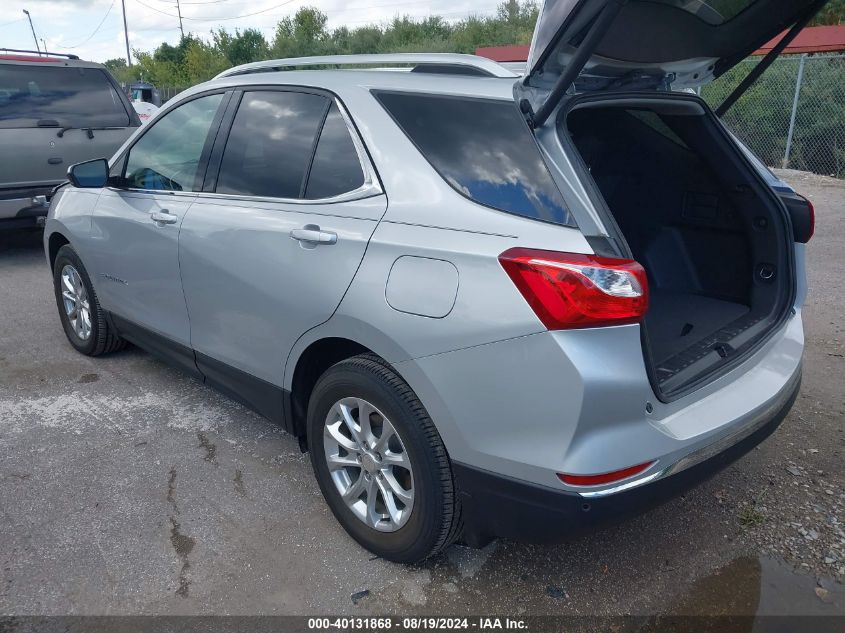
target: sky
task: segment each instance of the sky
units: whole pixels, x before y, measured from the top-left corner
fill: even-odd
[[[315,6],[327,15],[329,28],[345,25],[351,28],[373,23],[385,23],[398,14],[421,18],[436,13],[447,19],[458,19],[471,15],[493,15],[499,0],[248,0],[180,0],[184,31],[208,39],[211,28],[224,27],[231,31],[248,27],[259,28],[270,40],[276,23],[285,16],[292,15],[303,5]],[[126,57],[121,0],[1,0],[4,11],[0,12],[0,48],[34,49],[35,43],[24,10],[29,10],[41,49],[43,38],[48,51],[75,54],[85,59],[102,62],[109,58]],[[125,0],[130,48],[150,51],[163,41],[175,44],[179,39],[179,22],[175,0]]]

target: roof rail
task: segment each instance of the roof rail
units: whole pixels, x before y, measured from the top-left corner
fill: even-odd
[[[449,74],[465,74],[490,77],[515,78],[515,74],[493,61],[476,55],[444,53],[395,53],[389,54],[337,55],[304,57],[260,61],[233,67],[217,75],[215,79],[253,73],[289,70],[297,67],[322,66],[378,65],[383,67],[413,66],[412,72],[427,72]]]
[[[23,53],[32,54],[38,56],[48,56],[61,57],[73,60],[79,60],[78,56],[73,54],[57,53],[45,51],[37,51],[22,49],[0,48],[0,53],[4,52],[15,53]]]

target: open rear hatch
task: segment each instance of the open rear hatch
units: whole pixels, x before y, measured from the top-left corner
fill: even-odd
[[[561,143],[580,159],[581,179],[589,182],[597,208],[604,216],[610,242],[617,244],[618,256],[634,258],[647,270],[650,296],[650,308],[642,327],[644,356],[657,396],[670,401],[716,378],[756,350],[787,317],[794,294],[792,231],[785,207],[706,104],[694,95],[676,92],[712,81],[779,33],[789,29],[783,45],[826,3],[816,0],[548,0],[541,11],[528,60],[528,74],[514,85],[517,100],[531,127],[554,126]]]
[[[828,1],[821,0],[545,0],[539,17],[530,49],[526,76],[515,85],[516,101],[537,126],[542,125],[568,91],[667,89],[677,90],[700,86],[720,76],[778,34],[788,31],[781,44],[785,46]],[[773,50],[774,57],[781,51],[780,45]]]

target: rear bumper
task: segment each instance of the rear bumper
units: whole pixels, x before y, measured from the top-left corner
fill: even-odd
[[[53,188],[40,187],[26,190],[18,189],[12,191],[0,192],[0,228],[14,228],[34,226],[38,223],[38,218],[47,216],[49,206],[48,197]]]
[[[458,463],[452,465],[464,517],[464,539],[470,545],[481,546],[493,538],[500,537],[524,542],[543,543],[560,542],[584,532],[616,522],[654,507],[682,493],[710,477],[744,455],[774,432],[789,412],[800,390],[800,370],[782,393],[776,405],[742,427],[672,464],[640,485],[600,496],[589,496],[575,492],[558,490],[521,481]]]

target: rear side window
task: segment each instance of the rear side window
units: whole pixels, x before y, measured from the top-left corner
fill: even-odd
[[[513,102],[508,101],[434,96],[403,93],[377,93],[376,97],[441,176],[457,191],[471,200],[496,209],[533,219],[569,226],[575,225],[543,160],[536,142]]]
[[[96,68],[58,67],[45,67],[34,65],[0,64],[0,128],[23,128],[44,126],[97,127],[119,127],[128,126],[130,122],[129,116],[117,92],[103,71]]]
[[[318,131],[330,104],[327,98],[309,93],[271,91],[245,92],[234,120],[223,155],[216,189],[218,193],[294,199],[301,197],[306,174],[313,154]]]
[[[332,103],[323,126],[306,187],[305,198],[310,199],[330,198],[356,189],[364,184],[364,176],[357,152],[348,128],[336,104]]]

